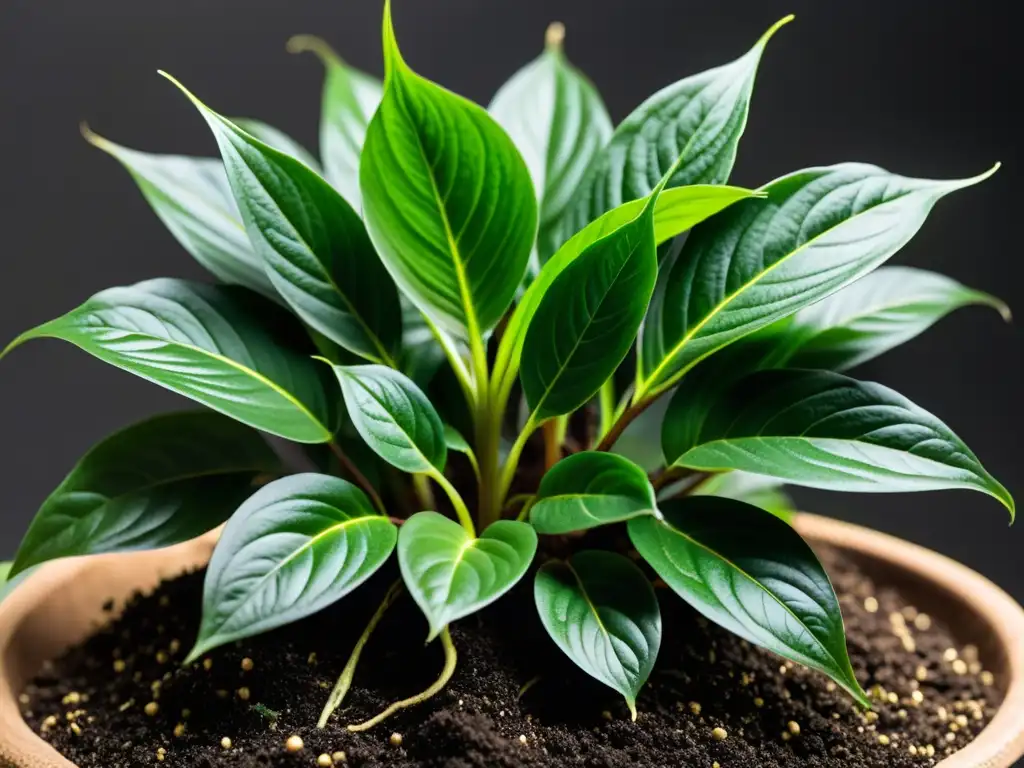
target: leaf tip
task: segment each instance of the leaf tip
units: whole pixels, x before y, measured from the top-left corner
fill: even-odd
[[[550,51],[557,52],[561,52],[566,34],[566,28],[563,22],[557,21],[553,21],[548,26],[545,33],[545,48]]]
[[[626,697],[625,701],[630,712],[632,722],[636,722],[638,717],[638,713],[635,702],[635,698]]]
[[[760,48],[764,47],[775,34],[780,29],[795,20],[795,14],[788,14],[773,24],[763,35],[759,41],[757,47]]]
[[[175,77],[162,69],[158,69],[157,73],[169,81],[174,85],[196,106],[202,111],[206,111],[205,105]]]
[[[317,36],[308,34],[297,34],[288,39],[286,43],[286,51],[293,54],[297,54],[309,52],[317,56],[325,66],[341,63],[341,59],[331,46],[323,39]]]

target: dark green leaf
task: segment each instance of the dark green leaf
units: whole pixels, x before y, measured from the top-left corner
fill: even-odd
[[[360,217],[330,185],[300,161],[261,142],[203,104],[176,81],[169,77],[190,99],[207,122],[217,140],[235,199],[242,213],[248,235],[276,289],[301,318],[316,331],[355,354],[371,360],[391,363],[401,339],[401,317],[397,291],[372,245]]]
[[[249,425],[300,443],[327,442],[332,434],[329,401],[320,368],[312,359],[288,349],[281,335],[295,323],[281,309],[242,289],[217,287],[171,279],[158,279],[101,292],[70,313],[26,332],[9,345],[3,354],[33,338],[58,338],[70,342],[98,358],[208,406]]]
[[[230,121],[251,136],[271,147],[298,160],[311,169],[320,172],[320,167],[315,157],[297,141],[282,131],[262,121],[248,118],[235,118]]]
[[[508,133],[518,148],[530,172],[539,205],[539,224],[538,242],[545,243],[552,240],[551,229],[556,227],[594,160],[609,141],[614,127],[596,88],[582,73],[569,63],[562,49],[561,30],[553,25],[543,54],[518,72],[498,91],[488,110]]]
[[[822,371],[770,370],[753,373],[728,386],[700,408],[687,407],[686,381],[680,386],[666,416],[662,447],[670,464],[706,471],[736,469],[774,477],[799,485],[844,491],[885,492],[965,488],[987,493],[1002,502],[1013,515],[1014,503],[1008,491],[991,476],[962,441],[938,419],[890,389],[874,383],[861,382],[836,373]]]
[[[663,519],[637,518],[628,522],[632,543],[668,586],[707,618],[748,641],[828,675],[865,706],[870,706],[855,676],[847,652],[840,606],[826,573],[807,544],[786,523],[756,507],[730,499],[697,497],[662,503]]]
[[[360,176],[367,227],[385,263],[404,293],[441,328],[471,341],[494,327],[508,308],[525,273],[537,226],[537,208],[527,168],[509,138],[483,109],[413,73],[400,56],[391,24],[390,5],[386,5],[384,24],[385,63],[387,71],[384,98],[369,127],[361,161]]]
[[[205,411],[167,414],[134,425],[112,435],[93,447],[42,505],[18,550],[14,575],[38,563],[62,557],[159,548],[186,541],[218,526],[251,494],[257,475],[282,471],[280,461],[258,433],[218,413]]]
[[[447,453],[444,426],[436,411],[423,392],[409,379],[397,371],[378,365],[335,366],[350,419],[367,444],[385,460],[402,471],[412,473],[443,472]]]
[[[530,512],[530,522],[540,534],[561,534],[626,520],[639,515],[656,512],[654,493],[645,471],[624,457],[604,452],[586,451],[574,454],[560,461],[542,478],[537,495],[537,500]]]
[[[824,300],[796,312],[780,343],[787,351],[787,367],[845,370],[861,364],[921,334],[942,317],[959,308],[975,304],[993,307],[1009,322],[1010,312],[1005,303],[992,296],[969,288],[943,275],[907,267],[883,267]]]
[[[475,539],[459,524],[435,512],[426,511],[415,514],[403,524],[399,533],[398,556],[402,574],[407,588],[427,618],[430,629],[428,641],[432,640],[450,623],[473,613],[495,601],[515,585],[529,568],[537,547],[536,533],[525,523],[508,520],[494,522]]]
[[[221,281],[250,288],[270,298],[277,298],[277,293],[266,274],[261,261],[252,248],[226,178],[222,163],[214,159],[144,153],[118,145],[99,136],[83,126],[83,133],[86,139],[118,160],[130,173],[154,211],[183,248]]]
[[[326,179],[341,193],[354,209],[361,210],[361,197],[359,187],[359,161],[368,125],[381,99],[382,87],[378,80],[345,64],[322,39],[301,34],[289,40],[288,49],[292,52],[311,51],[320,58],[325,68],[325,79],[323,88],[320,125],[320,151]]]
[[[402,354],[399,369],[423,389],[427,388],[445,361],[445,351],[436,340],[426,320],[420,312],[403,294],[400,298],[403,318]]]
[[[767,200],[744,200],[693,230],[682,248],[662,263],[657,287],[641,336],[636,401],[650,397],[670,388],[691,367],[724,346],[828,296],[881,265],[919,230],[933,205],[946,194],[976,183],[988,175],[966,180],[942,182],[901,177],[867,164],[844,164],[803,170],[767,185]]]
[[[606,551],[582,551],[566,561],[550,561],[539,570],[535,583],[535,600],[541,620],[552,639],[570,659],[591,676],[622,694],[636,720],[636,698],[653,668],[661,644],[661,616],[654,590],[640,569],[625,557]]]
[[[587,402],[612,375],[631,349],[653,291],[658,270],[657,255],[653,235],[654,194],[637,217],[588,247],[558,275],[541,298],[527,330],[523,345],[523,365],[520,375],[525,396],[536,421],[569,413]]]
[[[783,489],[783,482],[772,477],[737,471],[717,473],[692,491],[694,496],[713,496],[727,498],[745,502],[769,512],[787,522],[791,522],[797,510],[792,500]]]
[[[723,184],[729,177],[746,123],[755,74],[765,46],[776,30],[793,17],[787,17],[773,26],[747,54],[729,64],[679,81],[663,89],[645,101],[616,128],[612,140],[594,163],[558,227],[551,230],[552,236],[541,244],[541,259],[556,249],[573,234],[604,213],[628,201],[646,197],[670,169],[676,166],[668,187],[696,184]]]
[[[385,562],[396,545],[397,529],[387,518],[375,513],[369,499],[357,487],[339,478],[313,474],[301,474],[278,480],[256,493],[231,517],[215,549],[205,578],[202,620],[196,644],[186,663],[221,645],[294,622],[328,607],[364,582]]]

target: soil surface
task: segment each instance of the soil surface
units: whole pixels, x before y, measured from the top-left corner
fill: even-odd
[[[706,622],[669,591],[659,588],[665,635],[655,672],[639,698],[639,720],[633,724],[620,697],[574,668],[545,634],[534,611],[529,587],[521,588],[484,613],[459,622],[451,631],[459,653],[458,671],[446,689],[429,702],[396,715],[371,731],[352,734],[344,726],[370,718],[391,703],[426,688],[441,671],[440,643],[424,646],[427,624],[406,595],[391,608],[367,647],[345,704],[324,731],[315,728],[321,709],[356,639],[396,574],[383,572],[333,608],[296,625],[216,651],[195,667],[180,667],[198,627],[203,573],[195,573],[164,584],[154,594],[133,598],[122,617],[53,664],[21,696],[26,721],[81,768],[133,768],[158,765],[197,768],[294,768],[321,765],[367,768],[390,766],[442,768],[668,767],[731,768],[929,766],[970,741],[993,716],[999,695],[973,648],[956,647],[947,629],[909,606],[895,593],[872,584],[852,563],[827,550],[821,554],[841,598],[854,668],[876,703],[874,711],[865,713],[824,677],[783,661]],[[292,735],[302,738],[303,749],[290,753],[285,744]]]

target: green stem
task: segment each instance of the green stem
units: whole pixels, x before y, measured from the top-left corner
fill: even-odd
[[[473,521],[468,509],[460,494],[457,490],[440,471],[434,469],[429,474],[447,494],[456,512],[460,522],[472,538],[476,538],[476,533]]]
[[[498,496],[498,506],[500,507],[507,495],[517,471],[519,460],[527,442],[532,434],[540,426],[532,413],[512,447],[508,456],[502,473]]]
[[[532,508],[538,500],[536,495],[531,495],[523,506],[519,514],[516,519],[518,522],[522,522],[526,521]]]
[[[595,450],[601,451],[609,451],[615,444],[629,425],[648,408],[652,405],[656,398],[649,398],[635,403],[629,406],[614,423],[612,427],[602,438]]]
[[[482,393],[480,405],[475,415],[477,461],[479,462],[478,508],[481,525],[485,527],[499,517],[501,509],[501,500],[498,496],[499,484],[499,450],[504,409],[498,407],[498,403],[486,391]]]
[[[429,688],[414,696],[394,703],[378,715],[362,723],[348,726],[349,732],[359,732],[368,730],[402,709],[417,705],[428,700],[441,691],[452,677],[457,663],[457,653],[450,636],[449,630],[446,626],[440,635],[445,655],[445,664],[440,676]]]
[[[610,378],[602,386],[599,392],[599,414],[598,441],[612,428],[616,417],[615,414],[616,409],[614,380]]]
[[[386,611],[401,594],[403,587],[401,578],[392,584],[386,593],[383,600],[354,647],[349,659],[338,680],[322,713],[317,727],[321,729],[325,728],[331,715],[340,707],[351,685],[362,652],[370,637],[381,620]]]
[[[429,484],[429,480],[427,475],[420,473],[412,475],[412,482],[415,493],[423,509],[430,510],[436,509],[436,502],[431,488]]]
[[[374,505],[383,516],[387,514],[385,507],[381,498],[377,491],[372,484],[349,457],[345,453],[338,444],[336,440],[331,440],[329,446],[332,451],[346,470],[351,474],[353,478],[363,489],[370,497]]]

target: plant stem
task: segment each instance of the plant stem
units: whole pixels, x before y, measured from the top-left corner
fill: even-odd
[[[655,491],[659,491],[667,485],[679,479],[682,479],[684,470],[678,467],[667,467],[651,480],[652,487]]]
[[[707,472],[701,472],[694,476],[693,482],[690,484],[683,490],[681,495],[686,496],[693,494],[696,490],[708,482],[717,473]]]
[[[450,636],[449,630],[446,626],[440,635],[445,654],[445,665],[439,678],[428,688],[421,693],[409,698],[394,703],[378,715],[360,724],[347,726],[350,732],[359,732],[368,730],[402,709],[417,705],[426,701],[441,691],[452,677],[457,663],[457,653]]]
[[[500,516],[501,500],[498,496],[500,472],[499,461],[499,451],[504,407],[486,391],[481,394],[481,402],[475,417],[476,437],[476,451],[479,470],[478,495],[478,511],[481,525],[485,527]]]
[[[602,451],[609,451],[621,436],[627,427],[654,402],[655,398],[649,398],[638,402],[626,408],[626,409],[615,422],[612,427],[603,437],[595,450]]]
[[[526,521],[532,508],[537,501],[537,496],[532,494],[523,506],[519,514],[516,519],[518,523]]]
[[[563,425],[565,422],[566,417],[561,417],[548,421],[543,426],[543,430],[545,453],[545,466],[546,470],[550,470],[562,457],[562,450],[561,445],[564,434]]]
[[[358,468],[355,464],[344,452],[338,444],[336,440],[331,440],[328,445],[332,451],[339,460],[343,466],[370,497],[374,505],[382,515],[386,515],[386,510],[381,498],[377,491],[362,472]]]
[[[436,502],[434,498],[433,492],[429,484],[429,480],[427,475],[420,473],[412,475],[412,482],[415,493],[423,509],[431,510],[436,509]]]
[[[386,593],[382,602],[358,640],[338,680],[322,713],[317,727],[321,729],[325,728],[331,715],[340,707],[351,685],[362,652],[371,635],[387,610],[401,594],[403,587],[401,578],[392,584]]]
[[[500,485],[498,489],[497,504],[499,509],[505,499],[512,484],[519,462],[523,450],[530,437],[539,425],[537,423],[532,413],[511,449],[502,472]]]
[[[599,441],[612,427],[615,420],[615,409],[616,411],[614,380],[609,378],[602,386],[599,392],[599,423],[597,436]]]
[[[460,494],[457,490],[440,471],[435,469],[428,474],[438,483],[448,496],[455,510],[460,522],[472,538],[476,538],[476,533],[473,521],[468,509]]]
[[[507,500],[502,513],[503,517],[517,505],[527,505],[535,498],[535,494],[517,494]]]

